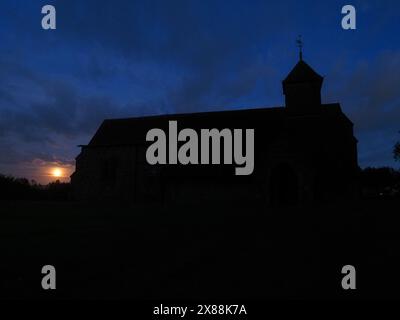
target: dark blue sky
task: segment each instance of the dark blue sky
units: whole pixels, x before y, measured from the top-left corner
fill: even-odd
[[[73,170],[74,158],[79,151],[76,144],[86,144],[104,118],[132,116],[151,114],[216,110],[283,105],[281,81],[298,60],[298,54],[294,39],[301,33],[304,40],[304,59],[325,78],[323,90],[323,102],[341,102],[343,110],[355,124],[355,132],[359,142],[359,161],[361,166],[399,166],[392,159],[391,149],[395,141],[400,138],[400,41],[400,1],[388,1],[273,1],[200,0],[121,1],[77,0],[46,1],[2,0],[0,6],[0,172],[46,181],[49,168],[56,166],[63,167],[66,175]],[[41,28],[41,7],[46,4],[53,4],[57,10],[57,30],[47,32]],[[341,27],[341,6],[351,3],[357,9],[357,30],[344,31]]]

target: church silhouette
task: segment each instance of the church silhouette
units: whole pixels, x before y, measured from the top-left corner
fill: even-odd
[[[235,204],[257,203],[269,206],[294,205],[347,199],[357,195],[357,173],[359,169],[357,158],[357,141],[353,133],[353,124],[343,112],[339,103],[321,104],[321,89],[324,79],[304,61],[300,52],[300,59],[282,83],[286,106],[267,108],[256,108],[239,110],[167,115],[105,120],[87,145],[82,145],[80,154],[76,158],[76,169],[71,178],[75,198],[82,200],[97,200],[126,201],[131,203],[194,204],[224,203]],[[149,165],[146,160],[146,150],[149,145],[146,141],[146,134],[150,129],[160,128],[168,132],[168,122],[176,120],[181,128],[191,128],[197,131],[204,128],[254,129],[255,137],[254,172],[248,176],[234,176],[232,165]]]

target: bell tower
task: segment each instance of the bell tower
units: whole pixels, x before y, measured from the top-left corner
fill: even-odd
[[[304,113],[309,113],[318,110],[321,105],[321,90],[323,81],[323,77],[317,73],[303,60],[302,53],[302,41],[297,39],[297,43],[300,49],[298,62],[288,75],[282,82],[283,90],[285,97],[285,102],[286,108],[292,112],[301,114]]]

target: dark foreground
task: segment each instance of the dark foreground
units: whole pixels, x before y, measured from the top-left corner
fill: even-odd
[[[74,203],[1,203],[0,228],[0,298],[87,298],[190,299],[325,299],[400,298],[399,208],[399,200],[367,200],[355,203],[307,208],[268,209],[252,208],[227,208],[222,207],[205,209],[190,207],[181,208],[139,207],[124,208],[110,205],[86,205]],[[44,291],[41,286],[41,267],[48,264],[56,267],[57,290]],[[341,268],[349,264],[355,266],[357,273],[357,290],[343,290]]]

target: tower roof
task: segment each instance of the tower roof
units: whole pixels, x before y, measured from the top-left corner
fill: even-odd
[[[318,82],[323,80],[323,77],[321,76],[312,69],[307,63],[302,60],[300,60],[291,71],[288,75],[283,81],[285,83],[289,83],[310,82]]]

